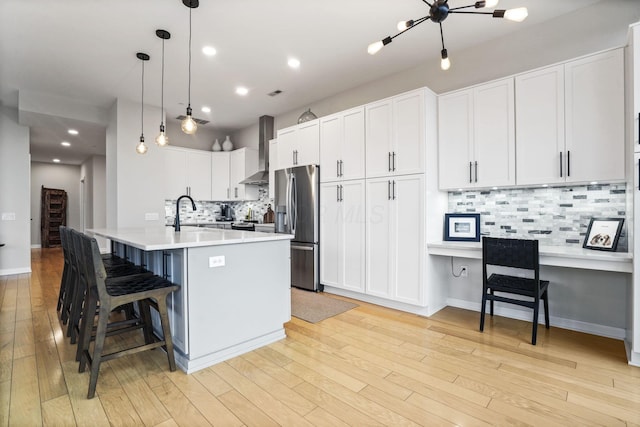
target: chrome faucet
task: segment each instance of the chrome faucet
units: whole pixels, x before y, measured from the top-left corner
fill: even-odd
[[[196,205],[193,199],[188,195],[182,195],[177,199],[176,206],[176,213],[174,222],[173,227],[174,227],[176,232],[180,232],[180,203],[181,199],[186,198],[190,200],[191,202],[193,211],[197,211]]]

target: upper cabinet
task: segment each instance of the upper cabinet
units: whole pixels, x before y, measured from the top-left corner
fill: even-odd
[[[640,152],[640,22],[631,27],[630,56],[631,60],[629,64],[630,74],[630,82],[633,88],[632,94],[633,98],[629,104],[632,115],[632,119],[630,121],[630,131],[633,139],[632,139],[635,152]]]
[[[189,149],[176,147],[166,147],[164,151],[165,200],[175,200],[180,196],[185,194],[189,195],[196,200],[211,200],[211,153],[206,151]]]
[[[517,170],[517,185],[531,185],[620,180],[625,178],[624,91],[624,62],[622,49],[618,49],[516,76]]]
[[[230,178],[230,156],[231,152],[217,151],[219,152],[212,152],[211,155],[212,195],[212,200],[217,201],[225,201],[231,199]]]
[[[247,185],[239,183],[247,177],[257,172],[258,166],[258,151],[250,148],[242,148],[230,152],[230,173],[229,177],[230,189],[230,197],[228,200],[236,201],[243,200],[258,200],[258,187],[254,185]]]
[[[287,128],[278,130],[277,134],[278,158],[278,164],[279,168],[287,168],[295,166],[300,166],[312,164],[319,164],[319,140],[320,136],[319,129],[319,119],[310,121]]]
[[[366,177],[372,177],[424,173],[425,151],[424,139],[425,135],[425,123],[424,90],[420,89],[370,104],[365,107],[366,121]]]
[[[364,106],[328,116],[320,119],[320,150],[321,182],[339,181],[365,178],[365,129]]]
[[[439,120],[438,154],[439,158],[439,188],[444,189],[453,189],[515,185],[515,136],[514,113],[514,93],[513,78],[508,78],[443,95],[438,98]]]

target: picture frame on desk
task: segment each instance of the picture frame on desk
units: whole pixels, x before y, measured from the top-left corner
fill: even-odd
[[[624,222],[624,218],[591,218],[583,244],[583,248],[604,251],[615,251],[617,247],[618,242]]]
[[[474,213],[445,213],[444,226],[444,232],[443,241],[455,241],[478,242],[480,241],[480,214]]]

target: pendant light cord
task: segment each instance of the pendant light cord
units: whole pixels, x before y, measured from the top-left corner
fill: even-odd
[[[191,56],[192,34],[192,8],[189,8],[189,64],[188,71],[189,75],[188,82],[188,105],[190,108],[190,103],[191,81]]]
[[[142,60],[142,79],[141,100],[141,135],[143,138],[144,118],[144,64],[145,60]]]
[[[163,37],[162,42],[162,57],[161,78],[161,126],[164,126],[164,109],[163,105],[164,93],[164,69],[165,63],[164,65],[165,51],[165,40]]]

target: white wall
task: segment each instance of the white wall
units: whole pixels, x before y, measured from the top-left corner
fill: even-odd
[[[67,191],[67,226],[80,230],[81,226],[80,201],[80,166],[35,162],[31,162],[31,169],[30,203],[31,211],[31,243],[32,247],[40,247],[41,243],[41,232],[40,228],[41,212],[41,187],[60,189]]]
[[[168,136],[170,145],[175,146],[210,151],[216,138],[218,138],[220,143],[224,140],[227,134],[222,130],[212,128],[215,124],[199,125],[195,135],[188,135],[183,133],[181,129],[180,122],[174,120],[166,123],[165,127],[167,136]],[[149,132],[149,136],[147,140],[154,144],[155,138],[159,130],[159,122],[151,130],[144,129]]]
[[[163,191],[164,176],[163,172],[164,162],[162,154],[162,148],[157,146],[154,141],[160,108],[145,106],[145,138],[149,149],[145,155],[136,154],[135,148],[140,138],[140,105],[129,101],[118,99],[112,108],[106,135],[107,151],[106,169],[107,227],[126,227],[157,226],[164,225],[165,215]],[[145,221],[145,213],[156,213],[158,220]]]
[[[85,184],[80,189],[84,189],[84,229],[99,228],[106,228],[106,156],[93,156],[84,161],[80,168],[80,175]],[[105,240],[98,238],[101,249],[105,247]],[[81,216],[82,214],[82,205],[81,207]],[[81,203],[83,198],[81,196]]]
[[[30,178],[29,129],[18,124],[17,111],[3,107],[0,111],[0,215],[6,213],[15,215],[15,220],[0,220],[0,240],[5,246],[0,248],[0,275],[16,274],[30,272],[30,208],[29,204]]]

